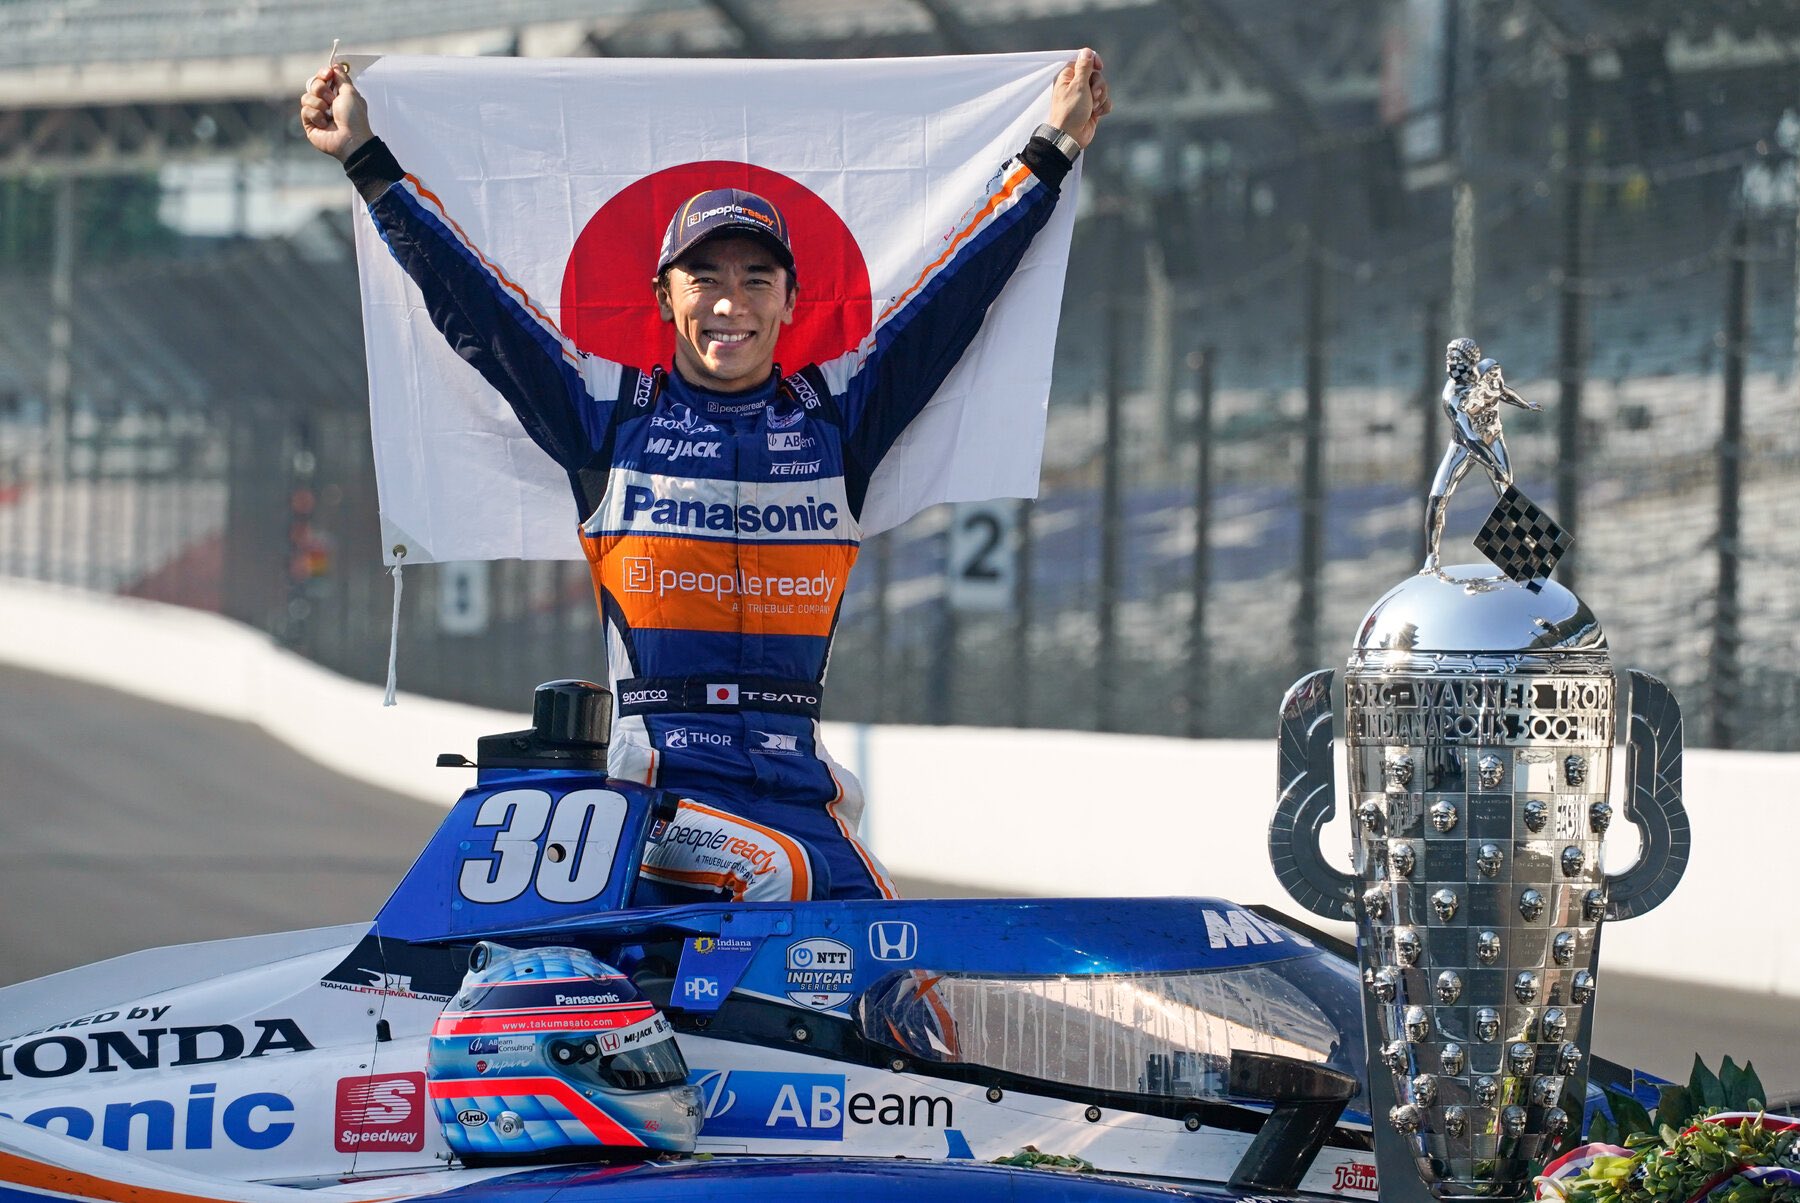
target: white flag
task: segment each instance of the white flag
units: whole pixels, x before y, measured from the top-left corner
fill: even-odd
[[[884,304],[941,252],[940,239],[1045,116],[1053,78],[1072,53],[851,61],[609,60],[383,57],[356,64],[356,84],[369,100],[373,124],[405,169],[433,193],[473,246],[585,351],[640,368],[671,361],[675,335],[655,318],[650,279],[667,216],[685,196],[718,185],[773,191],[793,227],[801,305],[776,351],[784,372],[849,351]],[[575,508],[564,472],[530,441],[507,405],[432,327],[421,300],[358,203],[355,208],[375,456],[387,560],[403,544],[406,563],[504,558],[580,559]],[[935,502],[1035,496],[1077,175],[1071,174],[1050,224],[1039,234],[959,364],[875,473],[861,519],[864,534],[886,530]]]

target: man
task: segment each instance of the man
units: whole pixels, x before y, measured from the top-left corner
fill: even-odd
[[[1086,49],[1057,76],[1047,124],[1003,167],[946,242],[946,250],[882,313],[864,343],[841,358],[784,375],[773,362],[779,329],[792,321],[799,282],[785,217],[765,198],[730,188],[698,194],[671,217],[652,286],[661,318],[674,328],[673,371],[615,364],[578,351],[520,288],[470,244],[424,183],[408,175],[370,128],[365,104],[341,65],[318,73],[302,97],[302,123],[311,144],[341,161],[393,254],[421,290],[435,326],[509,403],[527,432],[570,475],[607,638],[615,709],[608,773],[679,793],[682,812],[643,863],[641,901],[682,899],[683,888],[751,900],[893,896],[886,873],[855,837],[861,790],[819,743],[819,708],[831,636],[860,537],[858,522],[873,471],[954,366],[1055,202],[1061,182],[1111,106],[1098,55]]]
[[[1502,402],[1526,410],[1541,411],[1541,404],[1527,401],[1505,384],[1498,361],[1482,357],[1478,345],[1469,338],[1456,338],[1446,348],[1447,379],[1440,398],[1452,424],[1452,440],[1435,475],[1428,499],[1425,526],[1427,551],[1421,574],[1439,571],[1440,545],[1450,497],[1471,466],[1479,463],[1499,498],[1514,481],[1504,438],[1499,406]]]

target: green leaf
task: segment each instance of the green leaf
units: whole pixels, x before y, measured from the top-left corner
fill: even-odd
[[[1760,1111],[1764,1109],[1768,1095],[1751,1062],[1747,1061],[1743,1067],[1743,1074],[1745,1098],[1743,1105],[1744,1110]]]
[[[1587,1137],[1588,1141],[1616,1145],[1620,1143],[1620,1133],[1617,1125],[1603,1113],[1596,1112],[1589,1126]]]
[[[1742,1110],[1747,1100],[1747,1096],[1744,1089],[1743,1072],[1731,1056],[1726,1055],[1722,1060],[1719,1076],[1724,1096],[1724,1106],[1731,1110]]]
[[[1689,1123],[1695,1111],[1693,1097],[1686,1087],[1670,1083],[1659,1087],[1659,1099],[1656,1111],[1657,1122],[1679,1130]]]
[[[1608,1106],[1621,1134],[1627,1137],[1641,1133],[1654,1133],[1656,1128],[1645,1108],[1633,1097],[1610,1087],[1604,1087],[1604,1091]]]
[[[1716,1110],[1725,1106],[1725,1095],[1723,1086],[1720,1080],[1703,1062],[1700,1057],[1696,1054],[1688,1086],[1689,1093],[1696,1099],[1701,1108]]]

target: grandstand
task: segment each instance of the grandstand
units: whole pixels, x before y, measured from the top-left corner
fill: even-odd
[[[1107,58],[1120,109],[1090,158],[1065,302],[1042,498],[1030,508],[1019,605],[999,615],[949,609],[943,511],[869,542],[845,609],[827,709],[835,718],[986,722],[1263,737],[1282,688],[1303,669],[1336,661],[1365,606],[1417,560],[1423,487],[1446,439],[1435,401],[1443,342],[1471,333],[1546,412],[1507,419],[1523,487],[1559,514],[1577,507],[1571,574],[1607,625],[1618,662],[1666,675],[1688,707],[1691,743],[1800,749],[1800,299],[1796,298],[1800,125],[1800,7],[1749,0],[648,0],[403,0],[294,6],[263,0],[15,0],[0,11],[0,571],[217,608],[346,673],[373,679],[385,668],[389,585],[379,563],[347,193],[297,135],[293,97],[335,37],[355,51],[602,56],[869,56],[1097,46]],[[409,570],[400,664],[407,688],[515,707],[537,679],[603,671],[585,568],[503,563],[487,574],[487,629],[473,634],[441,628],[437,569]],[[199,164],[225,180],[210,235],[178,216]],[[1460,494],[1445,547],[1461,545],[1480,518],[1474,486]],[[1203,447],[1211,482],[1204,527],[1195,495]],[[250,216],[279,200],[287,217],[275,234]],[[1210,383],[1208,426],[1199,423],[1202,360]]]

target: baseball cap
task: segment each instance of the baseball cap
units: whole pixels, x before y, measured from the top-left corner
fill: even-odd
[[[795,267],[786,221],[774,204],[762,196],[741,189],[724,188],[706,191],[693,196],[676,210],[664,235],[656,269],[659,274],[695,246],[709,238],[727,234],[746,234],[762,237],[776,253],[782,266],[792,273]]]

